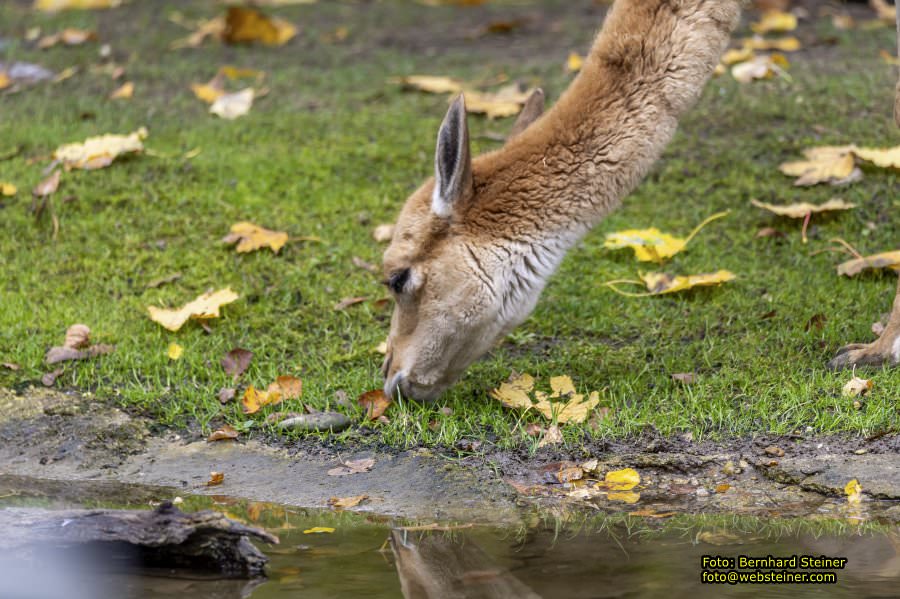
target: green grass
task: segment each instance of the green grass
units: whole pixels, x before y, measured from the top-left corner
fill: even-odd
[[[249,348],[256,356],[240,384],[263,386],[282,373],[303,377],[305,405],[347,411],[335,403],[336,390],[355,395],[381,385],[375,346],[385,337],[389,312],[366,304],[335,313],[332,306],[345,296],[383,297],[377,278],[351,264],[353,255],[378,263],[382,249],[370,236],[374,224],[392,221],[405,197],[430,172],[435,131],[445,108],[444,97],[405,93],[387,79],[410,73],[445,74],[478,81],[500,74],[542,84],[554,99],[570,80],[561,67],[569,50],[585,49],[599,21],[562,2],[440,10],[406,3],[323,3],[276,11],[301,26],[299,37],[283,48],[206,46],[169,52],[168,44],[186,33],[165,18],[176,7],[191,18],[213,16],[217,3],[129,3],[116,11],[39,15],[25,1],[0,5],[0,31],[7,59],[38,62],[56,70],[79,64],[82,72],[63,82],[0,97],[0,154],[21,145],[19,156],[0,162],[0,180],[12,181],[21,191],[0,207],[0,361],[21,364],[17,373],[0,368],[0,384],[19,387],[41,379],[44,353],[75,321],[89,324],[97,341],[116,344],[114,354],[65,366],[57,384],[144,411],[167,425],[231,423],[249,426],[237,403],[222,408],[215,393],[232,382],[217,362],[233,346]],[[883,274],[842,280],[833,271],[841,256],[818,252],[839,236],[867,254],[896,248],[900,214],[897,173],[874,169],[851,188],[795,189],[776,167],[810,145],[853,142],[863,145],[897,145],[898,135],[890,120],[894,74],[876,55],[894,46],[892,30],[836,32],[823,19],[800,29],[808,48],[792,56],[792,82],[773,80],[741,86],[727,76],[713,80],[658,166],[641,187],[569,255],[530,319],[435,405],[394,405],[374,435],[360,435],[357,426],[339,437],[401,446],[451,444],[462,438],[487,438],[502,446],[529,445],[519,417],[491,401],[486,393],[517,369],[542,379],[565,372],[585,391],[598,390],[613,415],[589,436],[627,436],[651,427],[667,434],[691,431],[696,438],[802,431],[866,433],[897,427],[900,371],[873,371],[874,389],[858,410],[839,391],[850,374],[826,372],[824,363],[845,343],[872,339],[870,324],[890,307],[895,279]],[[709,226],[666,270],[683,274],[730,268],[740,279],[723,287],[658,298],[622,298],[601,285],[606,280],[634,277],[642,267],[625,251],[612,253],[601,248],[605,232],[650,225],[683,235],[706,216],[727,208],[732,215]],[[30,188],[38,183],[54,147],[99,133],[133,131],[144,124],[151,130],[146,145],[154,153],[118,162],[106,170],[66,173],[54,200],[61,227],[57,238],[28,211]],[[264,69],[271,92],[246,117],[228,123],[209,115],[187,86],[207,80],[224,64]],[[98,62],[96,45],[38,51],[20,40],[33,25],[50,32],[65,26],[96,27],[137,89],[130,103],[106,99],[118,83],[89,68]],[[180,305],[209,289],[230,285],[242,295],[206,333],[193,323],[171,334],[149,320],[146,305]],[[850,213],[814,218],[810,244],[800,243],[799,222],[780,220],[748,205],[750,201],[823,201],[837,195],[860,205]],[[323,243],[290,243],[278,256],[266,251],[241,256],[218,241],[240,219],[301,236],[318,235]],[[550,16],[507,38],[469,36],[485,19],[534,14],[542,5]],[[497,147],[482,134],[506,131],[510,123],[469,119],[477,151]],[[349,26],[350,36],[343,44],[324,44],[320,37],[340,25]],[[148,290],[147,282],[177,271],[184,274],[175,284]],[[671,373],[697,371],[699,382],[686,387],[671,381]],[[762,226],[774,226],[789,234],[780,240],[754,238]],[[169,361],[165,349],[174,340],[186,348],[182,360]],[[816,313],[828,317],[821,329],[805,327]],[[577,443],[583,430],[569,426],[566,438]],[[301,409],[298,400],[275,409]],[[264,411],[251,420],[263,429]],[[195,147],[199,157],[182,158]]]

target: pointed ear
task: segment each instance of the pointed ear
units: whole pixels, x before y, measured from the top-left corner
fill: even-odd
[[[471,158],[464,97],[461,93],[452,103],[443,121],[438,134],[435,161],[435,184],[432,200],[432,211],[440,217],[448,217],[453,213],[454,207],[471,196],[473,189]]]
[[[507,141],[520,134],[543,114],[545,102],[545,96],[542,88],[536,88],[529,97],[519,114],[508,136]]]

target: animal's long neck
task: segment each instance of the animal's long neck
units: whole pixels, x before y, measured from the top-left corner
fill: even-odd
[[[739,13],[739,0],[618,0],[610,11],[580,74],[551,110],[501,150],[480,157],[473,166],[477,200],[467,213],[467,221],[488,231],[499,229],[514,236],[516,244],[540,241],[559,254],[550,260],[553,271],[567,249],[625,197],[640,182],[674,134],[679,116],[693,104],[725,48]]]

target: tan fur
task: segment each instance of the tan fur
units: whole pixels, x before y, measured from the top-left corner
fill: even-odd
[[[533,308],[547,280],[570,247],[617,205],[640,182],[674,134],[679,116],[693,105],[726,46],[739,14],[739,0],[619,0],[612,7],[581,72],[553,108],[499,149],[471,161],[472,184],[457,195],[449,216],[438,216],[433,210],[435,180],[429,180],[407,200],[396,225],[393,241],[383,257],[386,278],[410,268],[410,288],[397,296],[385,364],[386,390],[421,399],[433,399],[457,379],[464,369],[525,318]]]

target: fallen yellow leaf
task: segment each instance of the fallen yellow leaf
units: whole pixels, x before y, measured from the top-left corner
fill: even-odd
[[[537,403],[533,407],[547,419],[561,424],[570,423],[582,423],[586,420],[588,415],[599,403],[599,393],[595,391],[591,393],[588,400],[584,402],[584,394],[575,394],[573,388],[572,393],[566,395],[569,399],[565,402],[550,402],[542,392],[536,392]],[[555,392],[551,397],[560,397]]]
[[[806,218],[808,214],[854,209],[856,205],[837,198],[833,198],[822,204],[813,204],[806,202],[802,202],[786,205],[776,205],[751,199],[752,205],[769,211],[777,215],[793,218]]]
[[[847,496],[847,500],[849,504],[857,504],[861,503],[861,498],[862,488],[857,479],[853,479],[845,485],[844,491]]]
[[[847,397],[857,397],[867,394],[874,386],[872,381],[854,376],[851,380],[846,383],[842,389],[842,396]]]
[[[714,273],[682,276],[672,276],[665,273],[654,272],[641,274],[640,277],[652,295],[667,294],[689,289],[700,286],[711,286],[730,281],[736,278],[734,274],[727,270],[720,270]]]
[[[876,166],[884,168],[900,168],[900,145],[892,148],[863,148],[853,147],[853,153],[859,158],[866,161],[871,162]]]
[[[713,221],[725,216],[730,212],[722,212],[713,215],[703,221],[685,239],[677,238],[654,227],[641,230],[628,230],[607,234],[604,247],[608,249],[618,249],[629,247],[633,249],[636,257],[639,261],[652,261],[660,263],[682,251],[691,240],[708,224]]]
[[[142,141],[148,134],[146,128],[142,127],[130,135],[117,135],[111,134],[88,138],[84,142],[68,144],[61,146],[54,151],[53,158],[62,162],[68,170],[74,168],[89,170],[103,168],[110,165],[118,156],[129,153],[140,153],[144,148]]]
[[[268,247],[276,254],[287,242],[290,236],[285,232],[269,230],[245,221],[232,225],[230,233],[221,240],[228,244],[237,243],[236,252],[245,253]]]
[[[368,495],[362,495],[347,497],[333,497],[328,501],[329,506],[339,509],[343,509],[355,507],[368,498]]]
[[[265,72],[259,70],[247,68],[240,68],[230,65],[226,65],[219,68],[219,73],[231,80],[235,80],[245,78],[253,78],[260,79],[264,77]]]
[[[302,393],[302,379],[288,375],[276,376],[276,381],[270,384],[267,388],[268,393],[279,393],[283,399],[289,400],[294,399],[299,399]]]
[[[797,17],[793,14],[779,11],[769,11],[764,14],[760,21],[751,24],[751,28],[755,33],[762,34],[773,32],[784,32],[796,30],[798,23]]]
[[[225,76],[220,72],[207,83],[203,84],[191,83],[191,89],[196,97],[206,103],[211,104],[225,94],[223,77]]]
[[[866,257],[858,258],[844,262],[837,267],[838,275],[853,276],[865,270],[889,268],[896,270],[900,270],[900,250],[885,252]]]
[[[411,75],[395,80],[405,87],[429,93],[441,94],[446,93],[460,93],[463,89],[463,84],[456,80],[448,77],[440,76],[418,75]]]
[[[629,491],[639,484],[641,480],[639,473],[635,470],[631,468],[626,468],[621,470],[611,471],[606,474],[604,480],[604,486],[614,491]]]
[[[266,45],[278,46],[283,45],[297,34],[297,30],[294,25],[284,20],[268,16],[253,8],[238,6],[233,6],[228,9],[225,20],[225,27],[221,37],[228,43],[245,43],[260,42]]]
[[[263,406],[280,404],[283,398],[279,390],[268,391],[258,390],[251,385],[246,389],[242,399],[243,413],[248,414],[252,414],[258,412]]]
[[[183,354],[183,347],[173,341],[168,347],[167,352],[167,356],[172,360],[176,360],[180,359]]]
[[[214,37],[220,40],[223,35],[226,26],[224,17],[219,16],[211,19],[200,22],[192,33],[185,38],[177,40],[170,45],[170,49],[191,48],[199,47],[208,37]]]
[[[467,111],[471,113],[484,113],[489,119],[510,117],[518,114],[532,93],[534,89],[521,90],[517,83],[513,83],[499,89],[495,92],[482,92],[471,90],[465,91],[465,102]]]
[[[801,49],[801,42],[795,37],[791,36],[779,38],[766,38],[755,36],[743,39],[743,47],[745,50],[768,51],[793,52]]]
[[[741,83],[749,83],[754,80],[771,78],[777,74],[787,77],[785,69],[789,67],[789,63],[783,55],[776,53],[768,55],[756,56],[745,62],[739,63],[732,66],[731,72],[734,79]]]
[[[190,319],[210,319],[219,317],[221,306],[231,303],[238,299],[239,295],[229,288],[206,293],[178,309],[166,309],[153,306],[147,307],[151,319],[171,331],[177,331]]]
[[[533,406],[529,394],[534,387],[534,378],[530,375],[524,374],[506,383],[502,383],[499,388],[492,391],[491,396],[495,399],[499,400],[503,405],[510,408],[526,410]]]
[[[314,534],[333,533],[335,530],[335,528],[329,527],[313,527],[303,531],[303,534]]]
[[[209,112],[227,120],[233,120],[248,113],[252,105],[255,95],[255,90],[251,88],[247,88],[240,91],[232,93],[223,93],[215,99],[210,107]]]
[[[0,195],[7,197],[15,196],[17,192],[17,188],[14,184],[6,182],[0,182]]]
[[[0,71],[0,90],[4,89],[8,87],[12,84],[12,80],[5,71]]]
[[[745,46],[740,49],[730,49],[725,52],[720,59],[721,64],[728,66],[738,63],[746,62],[754,58],[755,56],[753,49]]]
[[[625,492],[611,492],[607,494],[607,498],[611,501],[616,501],[623,502],[627,504],[633,504],[637,503],[640,499],[640,494],[635,492],[627,491]]]
[[[566,67],[569,72],[575,72],[580,71],[583,65],[583,57],[576,52],[570,52],[566,62]]]
[[[131,99],[133,95],[134,89],[134,84],[131,82],[126,82],[110,94],[110,99]]]
[[[212,471],[210,473],[210,477],[206,484],[208,486],[216,486],[222,484],[224,481],[224,473],[220,472]]]
[[[782,163],[779,168],[782,173],[789,176],[800,177],[793,183],[797,186],[807,186],[822,183],[829,183],[833,185],[843,184],[854,175],[855,165],[854,154],[855,146],[851,145],[843,146],[825,146],[810,148],[803,152],[806,160]]]
[[[67,9],[105,9],[119,6],[122,0],[35,0],[34,8],[40,11],[47,12],[54,12]]]

